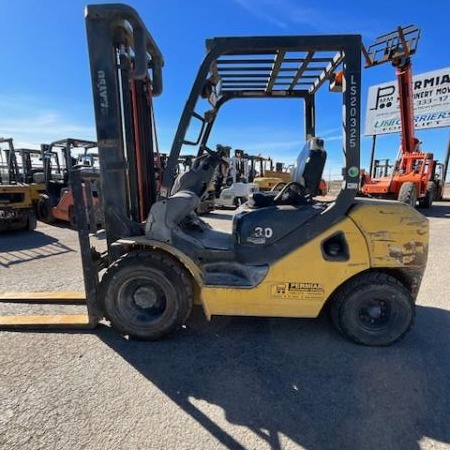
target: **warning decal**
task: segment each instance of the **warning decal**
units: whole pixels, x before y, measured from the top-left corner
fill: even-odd
[[[271,296],[275,298],[286,299],[319,299],[323,298],[324,292],[323,283],[307,282],[287,282],[285,283],[279,283],[271,285]]]

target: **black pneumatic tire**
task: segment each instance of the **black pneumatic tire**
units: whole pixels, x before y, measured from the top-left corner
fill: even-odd
[[[370,272],[358,276],[347,283],[335,293],[331,301],[331,317],[337,329],[355,343],[371,346],[387,346],[401,339],[406,334],[413,324],[415,315],[415,307],[413,299],[404,285],[395,278],[387,274],[375,272]]]
[[[170,334],[183,325],[189,316],[193,306],[193,285],[191,277],[183,266],[173,258],[161,252],[155,251],[133,251],[123,256],[110,266],[101,280],[99,294],[99,301],[103,309],[105,316],[119,333],[138,339],[147,340],[155,340]]]
[[[46,223],[54,223],[55,219],[52,212],[52,205],[50,199],[46,194],[42,195],[37,204],[37,211],[38,219]]]
[[[412,207],[416,207],[417,199],[418,195],[417,191],[417,187],[415,183],[411,182],[406,182],[401,185],[401,187],[398,196],[398,201],[404,203],[411,205]]]
[[[28,214],[27,223],[25,229],[28,231],[34,231],[36,228],[37,224],[37,220],[35,215],[33,211],[32,213]]]
[[[428,183],[427,189],[424,197],[419,200],[419,207],[427,209],[431,207],[436,195],[436,188],[434,184],[435,183]]]

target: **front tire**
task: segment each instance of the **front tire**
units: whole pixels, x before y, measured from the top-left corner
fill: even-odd
[[[173,258],[163,253],[155,251],[134,251],[123,256],[108,268],[101,281],[100,288],[100,303],[103,309],[105,316],[120,333],[137,339],[148,340],[156,340],[168,335],[183,325],[189,316],[193,306],[193,285],[191,277],[183,266]]]
[[[412,296],[402,283],[392,276],[382,273],[370,272],[358,276],[347,283],[334,294],[331,305],[331,317],[337,329],[347,337],[356,343],[371,346],[385,346],[393,344],[402,338],[412,326],[415,315],[415,306]]]
[[[416,183],[410,182],[406,182],[401,185],[401,187],[398,196],[398,201],[404,203],[408,204],[415,208],[416,206],[418,196]]]
[[[37,221],[36,216],[34,212],[28,214],[27,223],[26,227],[24,228],[28,231],[33,231],[35,230],[37,225]]]

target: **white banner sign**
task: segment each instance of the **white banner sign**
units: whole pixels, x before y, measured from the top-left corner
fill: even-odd
[[[413,76],[413,89],[415,129],[422,129],[450,126],[450,67]],[[365,129],[365,136],[400,132],[401,124],[399,108],[399,102],[397,81],[369,87]]]

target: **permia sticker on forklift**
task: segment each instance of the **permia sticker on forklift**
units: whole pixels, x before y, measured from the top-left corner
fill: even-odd
[[[279,283],[271,285],[271,296],[275,298],[288,299],[319,299],[323,298],[324,292],[323,283],[305,282],[287,282],[285,283]]]

